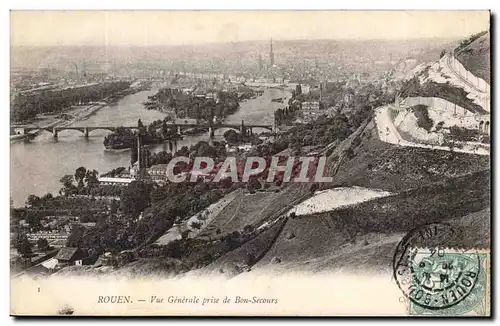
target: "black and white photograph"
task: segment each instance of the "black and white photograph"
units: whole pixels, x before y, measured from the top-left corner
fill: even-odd
[[[330,316],[491,317],[491,140],[492,134],[491,103],[490,10],[295,11],[287,10],[10,10],[10,191],[10,315],[18,316]]]

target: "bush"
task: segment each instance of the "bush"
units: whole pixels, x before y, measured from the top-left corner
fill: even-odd
[[[181,233],[181,238],[184,240],[188,238],[190,231],[188,230],[186,230]]]
[[[248,224],[244,226],[243,231],[246,233],[250,233],[254,231],[254,229],[253,225]]]
[[[201,229],[202,225],[202,223],[200,222],[193,221],[190,225],[191,228],[196,229]]]
[[[480,135],[480,131],[475,129],[468,129],[461,127],[456,126],[452,126],[449,130],[450,130],[450,134],[449,135],[453,140],[460,141],[474,141],[478,139]]]
[[[49,244],[47,239],[43,238],[39,238],[37,242],[37,246],[39,250],[44,251],[48,250],[49,248]]]
[[[428,112],[428,107],[423,105],[417,105],[412,108],[412,110],[414,114],[417,118],[417,125],[422,128],[428,131],[430,131],[434,123],[432,119],[430,119]]]

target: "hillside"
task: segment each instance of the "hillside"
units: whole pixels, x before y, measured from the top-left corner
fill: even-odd
[[[292,218],[284,219],[255,238],[227,254],[203,269],[189,275],[213,274],[228,277],[234,277],[243,272],[255,272],[272,270],[283,272],[295,271],[356,270],[356,269],[389,271],[394,249],[406,232],[420,225],[433,222],[448,222],[463,231],[454,239],[450,239],[450,245],[486,248],[490,246],[489,231],[489,202],[489,172],[485,171],[458,178],[451,181],[432,184],[391,196],[370,200],[360,204],[334,210],[330,212]]]
[[[346,208],[342,208],[331,212],[289,219],[283,230],[265,256],[254,266],[251,270],[310,271],[317,272],[321,271],[345,269],[352,270],[389,270],[394,249],[405,233],[420,225],[433,222],[446,222],[451,223],[463,232],[455,239],[450,239],[450,245],[460,245],[466,247],[486,248],[490,246],[489,232],[490,228],[489,193],[489,174],[484,172],[453,180],[449,182],[429,185],[393,196],[376,199]]]
[[[407,148],[382,142],[379,138],[373,121],[366,121],[360,128],[338,146],[329,157],[329,172],[334,178],[333,183],[319,188],[356,186],[389,191],[393,193],[379,198],[369,199],[357,204],[339,207],[327,212],[284,218],[256,237],[224,255],[211,264],[199,270],[193,271],[187,275],[203,275],[208,274],[233,277],[243,272],[252,272],[272,269],[282,271],[298,270],[317,271],[336,269],[351,269],[388,270],[395,245],[407,231],[425,223],[446,221],[452,219],[462,227],[471,224],[478,225],[478,233],[467,233],[466,237],[458,239],[463,244],[489,246],[487,221],[490,195],[489,157],[418,148]]]
[[[490,168],[490,157],[460,153],[452,153],[444,151],[436,151],[424,148],[404,147],[389,144],[380,140],[374,120],[352,135],[329,156],[330,170],[335,177],[331,186],[358,186],[368,188],[380,189],[392,192],[396,192],[419,187],[434,182],[444,181],[459,176]],[[351,145],[343,148],[346,144]]]
[[[475,75],[483,79],[488,83],[491,84],[491,77],[490,38],[491,37],[489,32],[485,32],[485,34],[479,37],[468,44],[464,42],[464,45],[457,47],[455,55],[458,60],[464,65],[466,69],[470,71]]]
[[[291,260],[285,259],[281,264],[266,264],[272,255],[280,255],[279,257],[286,255],[289,251],[278,251],[279,247],[274,247],[264,259],[252,269],[251,273],[266,273],[273,270],[275,273],[305,271],[313,272],[336,271],[375,271],[379,272],[392,273],[392,261],[394,253],[394,249],[405,233],[384,234],[386,233],[370,233],[363,236],[360,240],[353,243],[347,243],[341,246],[335,247],[331,247],[329,251],[325,251],[322,255],[309,258],[308,257],[298,260]],[[489,248],[491,244],[489,238],[483,235],[490,233],[490,209],[485,209],[460,217],[446,220],[445,223],[450,223],[458,227],[470,229],[468,233],[469,245],[476,248]],[[300,245],[308,244],[303,242]],[[335,236],[334,232],[330,236]],[[303,251],[305,256],[307,252]]]

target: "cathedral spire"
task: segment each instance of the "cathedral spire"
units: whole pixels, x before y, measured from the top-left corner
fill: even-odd
[[[272,37],[270,40],[270,54],[269,52],[270,66],[272,67],[274,64],[274,55],[272,41]]]

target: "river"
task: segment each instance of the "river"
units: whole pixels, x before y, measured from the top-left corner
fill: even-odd
[[[95,169],[100,173],[104,173],[121,166],[128,167],[130,163],[130,151],[106,151],[103,145],[103,139],[110,132],[103,130],[96,130],[91,132],[87,140],[80,131],[66,130],[59,133],[57,141],[53,138],[51,133],[44,132],[28,143],[20,142],[11,142],[10,151],[10,195],[14,206],[23,206],[28,195],[33,194],[41,196],[49,192],[56,195],[61,187],[59,180],[64,174],[73,174],[78,167],[83,166],[88,169]],[[144,91],[126,96],[113,105],[103,107],[93,115],[84,120],[74,123],[79,126],[129,126],[136,125],[139,118],[145,123],[164,118],[164,113],[144,109],[142,102],[146,101],[147,97],[155,93],[155,89],[148,91]],[[277,89],[266,89],[262,96],[242,102],[238,111],[225,119],[226,123],[239,123],[243,120],[248,123],[272,124],[274,119],[274,111],[278,108],[283,107],[287,104],[271,102],[271,98],[284,97],[290,98],[290,93]],[[202,135],[190,136],[185,136],[183,140],[178,142],[178,147],[185,145],[192,145],[201,140],[209,140],[208,132]],[[153,146],[149,148],[153,152],[168,150],[168,143]],[[215,139],[221,141],[224,130],[216,130]]]

